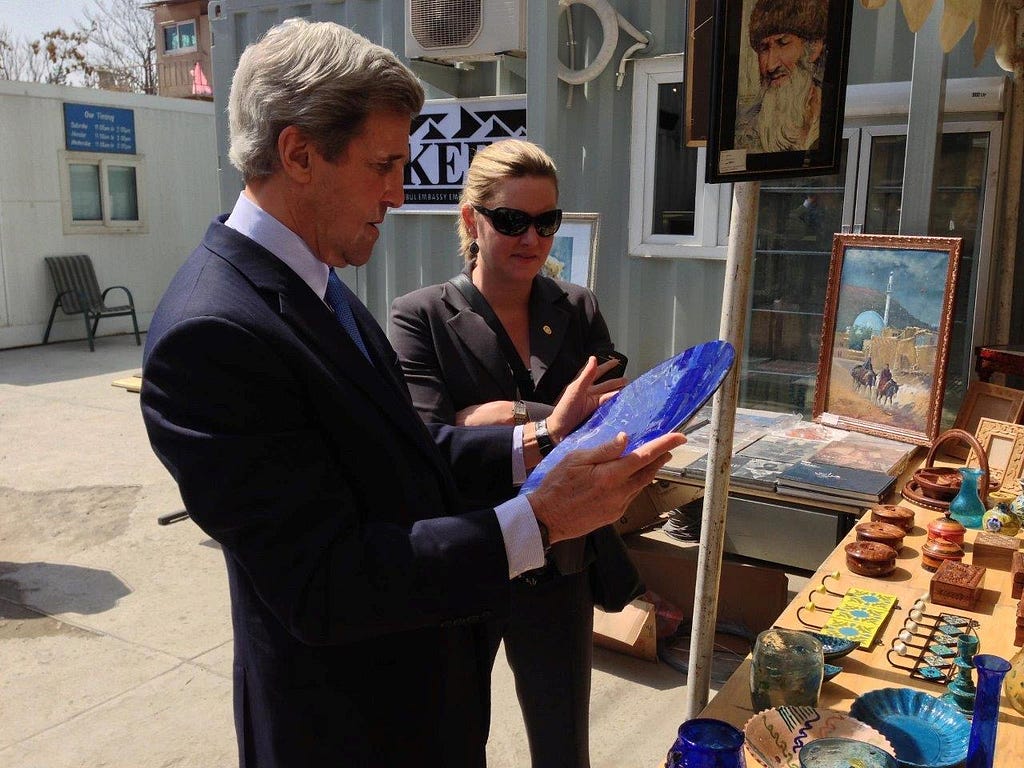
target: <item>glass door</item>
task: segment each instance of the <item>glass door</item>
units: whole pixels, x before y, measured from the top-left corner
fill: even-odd
[[[844,131],[844,160],[837,175],[762,182],[751,291],[747,351],[743,358],[739,402],[740,406],[812,415],[820,339],[833,233],[849,231],[877,234],[898,234],[906,142],[906,126],[874,126]],[[973,343],[983,331],[1000,132],[999,122],[950,123],[945,126],[936,172],[936,186],[928,235],[963,237],[962,258],[956,296],[942,428],[950,426],[962,399],[972,368]]]
[[[856,170],[860,136],[854,129],[844,133],[843,154],[839,173],[834,175],[766,181],[761,184],[752,277],[747,349],[741,377],[740,406],[802,413],[809,418],[811,412],[833,235],[853,219],[856,175],[846,172],[850,168]]]
[[[972,371],[974,339],[983,335],[987,297],[991,229],[990,222],[996,185],[1000,124],[991,122],[947,124],[943,133],[936,170],[936,186],[930,213],[928,236],[962,237],[961,259],[954,303],[953,327],[951,333],[942,423],[943,429],[951,426],[964,395]],[[898,234],[906,141],[905,126],[865,128],[865,151],[860,160],[859,178],[863,179],[854,218],[854,230],[872,234]]]

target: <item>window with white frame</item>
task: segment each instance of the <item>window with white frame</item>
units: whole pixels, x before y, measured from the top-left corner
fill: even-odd
[[[98,233],[115,231],[136,232],[145,231],[146,226],[139,191],[142,186],[143,155],[121,155],[80,152],[64,152],[62,159],[62,202],[64,230],[66,234],[77,233]]]
[[[688,148],[685,143],[685,92],[683,86],[683,55],[676,54],[635,61],[633,86],[630,178],[629,251],[631,255],[725,259],[728,230],[727,205],[720,206],[720,186],[704,184],[705,148]]]
[[[197,38],[196,34],[197,26],[195,19],[167,24],[163,26],[164,50],[166,54],[172,54],[184,52],[195,51],[197,47]]]

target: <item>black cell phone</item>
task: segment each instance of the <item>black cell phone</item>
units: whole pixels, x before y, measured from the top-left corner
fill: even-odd
[[[595,383],[599,383],[611,379],[624,376],[626,367],[628,363],[628,358],[623,354],[616,351],[611,352],[597,356],[599,363],[604,363],[609,360],[614,359],[618,361],[618,365],[613,368],[598,379]]]

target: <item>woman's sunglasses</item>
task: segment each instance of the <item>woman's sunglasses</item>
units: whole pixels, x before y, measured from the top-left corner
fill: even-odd
[[[537,234],[542,237],[551,237],[559,230],[562,218],[562,209],[554,209],[532,216],[521,210],[503,207],[494,209],[490,209],[477,205],[473,205],[474,209],[488,218],[497,232],[507,236],[519,236],[526,232],[531,224],[535,227]]]

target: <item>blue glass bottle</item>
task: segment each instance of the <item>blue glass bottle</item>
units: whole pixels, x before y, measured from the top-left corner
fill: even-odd
[[[979,479],[985,475],[980,468],[962,467],[958,469],[962,479],[959,493],[950,503],[949,508],[950,516],[962,524],[965,528],[980,529],[986,509],[979,495]]]
[[[978,676],[972,724],[965,768],[993,768],[1002,681],[1011,668],[1010,663],[1000,657],[989,654],[979,654],[973,657]]]

